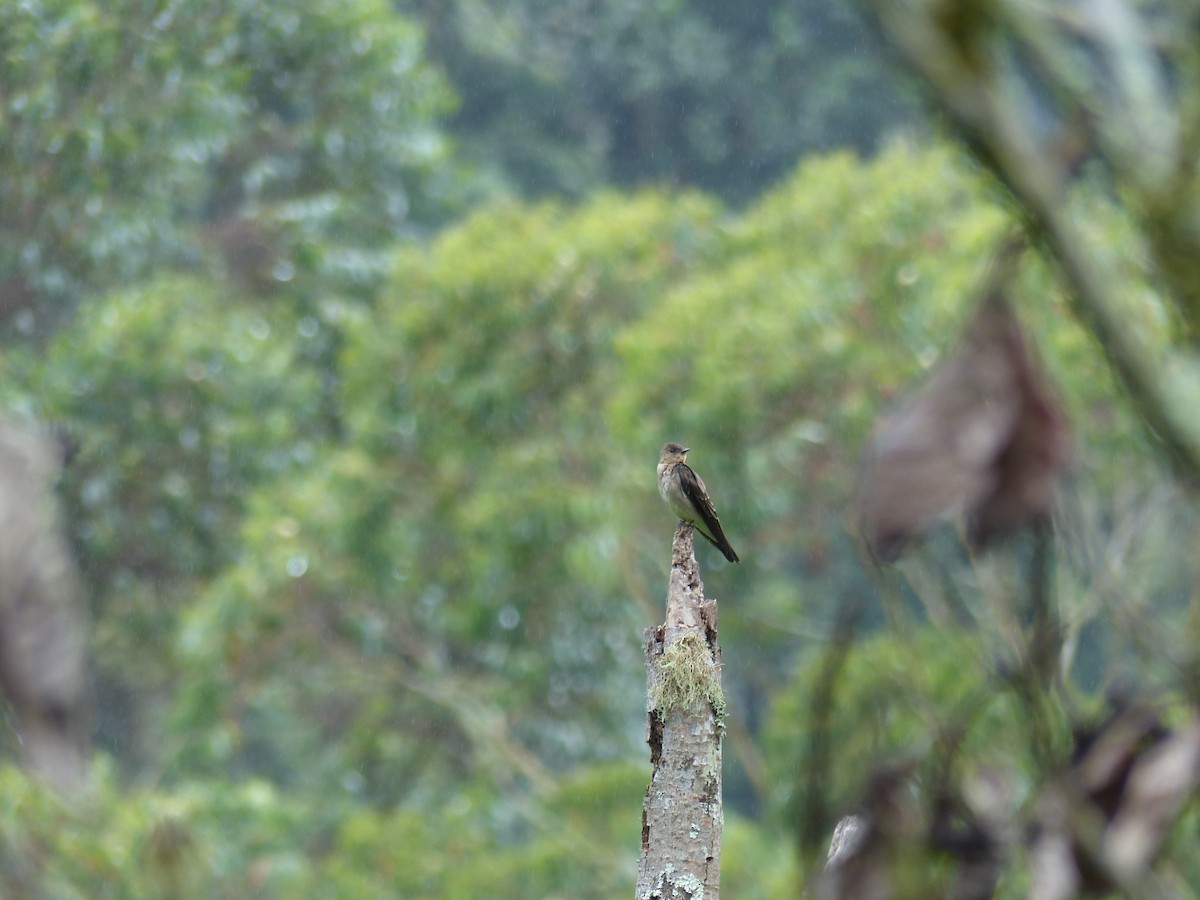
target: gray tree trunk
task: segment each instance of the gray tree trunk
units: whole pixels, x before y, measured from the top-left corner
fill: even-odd
[[[62,469],[63,448],[53,435],[34,427],[3,419],[0,423],[0,690],[15,712],[23,762],[31,770],[62,791],[75,792],[85,785],[89,702],[86,667],[87,626],[84,600],[76,566],[61,528],[61,515],[53,489]]]
[[[721,663],[716,624],[717,602],[705,599],[694,552],[692,526],[681,523],[675,534],[665,623],[646,630],[648,740],[654,772],[645,797],[642,820],[642,850],[636,890],[636,900],[719,900],[720,849],[723,820],[721,777],[721,743],[723,735],[724,697],[721,686]]]

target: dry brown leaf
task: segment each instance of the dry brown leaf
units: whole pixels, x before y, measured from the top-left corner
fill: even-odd
[[[972,541],[982,544],[1026,524],[1045,518],[1050,510],[1055,479],[1071,457],[1066,418],[1045,379],[1001,287],[991,289],[968,324],[956,352],[936,367],[924,387],[906,404],[882,422],[866,454],[858,501],[859,524],[870,548],[879,559],[890,560],[944,516],[965,513]]]

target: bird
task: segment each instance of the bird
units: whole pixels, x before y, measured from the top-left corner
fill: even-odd
[[[693,525],[697,531],[723,553],[727,560],[733,563],[740,563],[739,558],[726,537],[703,480],[686,463],[686,456],[690,449],[674,442],[669,442],[663,447],[657,469],[660,495],[671,510],[681,521]]]

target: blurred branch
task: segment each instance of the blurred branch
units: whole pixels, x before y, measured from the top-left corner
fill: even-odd
[[[1070,18],[1055,4],[900,0],[869,0],[868,6],[905,62],[923,78],[932,96],[983,161],[1022,204],[1030,227],[1057,261],[1071,287],[1080,319],[1092,330],[1149,426],[1166,446],[1176,465],[1193,480],[1200,479],[1200,420],[1195,415],[1200,379],[1192,353],[1200,339],[1200,217],[1195,148],[1200,105],[1195,78],[1200,62],[1188,19],[1170,23],[1173,42],[1161,51],[1141,11],[1122,0],[1090,0]],[[1181,346],[1159,347],[1131,327],[1119,302],[1127,287],[1072,215],[1066,202],[1073,174],[1086,153],[1098,153],[1098,163],[1141,228],[1167,302],[1173,306],[1183,327]],[[1167,81],[1164,54],[1172,61],[1177,78]]]
[[[417,634],[397,629],[395,636],[399,651],[392,655],[391,678],[405,689],[438,705],[450,715],[469,742],[472,752],[480,764],[491,771],[496,782],[502,784],[521,777],[540,795],[547,795],[555,785],[555,778],[512,731],[508,714],[499,706],[492,702],[477,680],[452,670],[445,658]]]
[[[771,784],[765,760],[743,716],[734,708],[728,711],[725,720],[727,728],[727,737],[735,750],[755,802],[762,803],[768,798]]]
[[[799,859],[806,861],[819,850],[829,817],[823,785],[828,783],[834,749],[831,744],[832,721],[837,685],[853,645],[863,606],[859,603],[845,610],[837,621],[834,633],[824,654],[814,683],[811,706],[811,744],[801,760],[801,770],[796,773],[794,784],[797,789],[803,782],[807,799],[803,808],[794,808],[794,829],[798,841]]]
[[[1045,522],[1036,524],[1033,530],[1033,545],[1030,563],[1029,585],[1031,624],[1029,643],[1029,666],[1041,683],[1048,686],[1057,680],[1060,673],[1063,642],[1063,629],[1053,579],[1055,561],[1053,532]]]
[[[556,782],[534,754],[513,734],[505,711],[488,701],[470,679],[452,676],[449,672],[442,672],[436,677],[405,678],[402,682],[407,689],[436,703],[450,713],[469,741],[476,758],[486,767],[493,770],[498,784],[508,780],[515,774],[526,780],[538,794],[547,795]]]

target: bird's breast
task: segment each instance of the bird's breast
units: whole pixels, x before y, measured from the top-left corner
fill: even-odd
[[[670,502],[670,497],[675,491],[671,490],[677,486],[678,479],[673,477],[674,475],[673,467],[666,465],[659,465],[658,470],[658,482],[659,492],[663,499]]]

